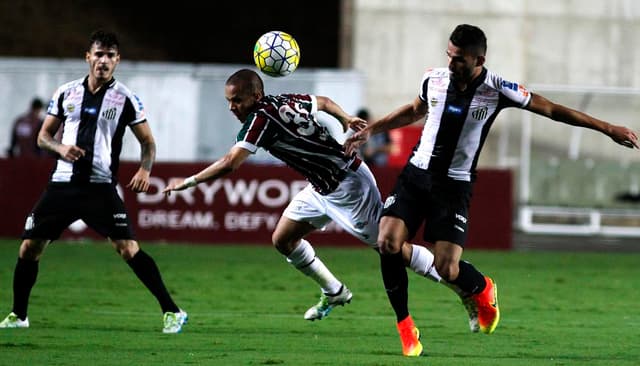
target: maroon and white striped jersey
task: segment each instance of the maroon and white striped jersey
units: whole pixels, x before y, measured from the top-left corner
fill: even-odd
[[[237,136],[236,145],[255,154],[259,146],[303,175],[321,195],[333,192],[344,178],[348,169],[357,158],[353,156],[347,156],[344,151],[343,146],[334,139],[325,126],[317,122],[316,115],[318,110],[316,97],[312,95],[296,94],[284,94],[280,95],[267,95],[260,100],[255,111],[248,116]]]

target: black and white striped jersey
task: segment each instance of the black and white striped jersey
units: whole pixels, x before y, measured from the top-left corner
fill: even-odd
[[[276,96],[269,95],[262,98],[258,103],[257,109],[249,115],[237,137],[236,146],[241,147],[255,153],[259,146],[300,173],[322,194],[332,193],[346,175],[347,169],[356,159],[355,155],[350,157],[345,154],[343,146],[334,139],[325,126],[317,122],[316,115],[318,110],[316,97],[312,95],[290,94],[284,94]]]
[[[54,94],[48,108],[48,113],[62,120],[62,144],[75,145],[85,150],[86,155],[77,161],[73,163],[58,159],[51,178],[51,182],[98,183],[116,183],[119,160],[124,132],[127,126],[132,126],[146,121],[143,105],[134,93],[121,83],[113,79],[102,87],[96,94],[91,94],[88,90],[88,76],[62,85]]]
[[[419,95],[420,99],[428,105],[428,112],[421,137],[408,162],[435,175],[444,176],[461,181],[473,181],[480,152],[491,126],[499,112],[506,107],[525,108],[531,100],[531,94],[524,86],[510,82],[484,68],[480,76],[473,81],[464,92],[455,88],[450,78],[450,71],[446,68],[428,69],[423,78]]]

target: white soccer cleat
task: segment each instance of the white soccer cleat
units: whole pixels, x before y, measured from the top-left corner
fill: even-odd
[[[478,321],[478,313],[477,306],[475,302],[471,296],[461,297],[462,303],[467,311],[469,319],[468,318],[469,323],[469,327],[472,332],[477,333],[480,329]]]
[[[28,328],[29,326],[29,322],[28,318],[27,318],[23,320],[19,319],[17,315],[13,312],[12,312],[1,322],[0,323],[0,328]]]
[[[351,301],[353,295],[349,289],[345,286],[343,284],[340,290],[336,295],[327,295],[323,293],[321,295],[318,303],[307,310],[304,315],[304,319],[313,321],[314,320],[320,320],[326,317],[334,307],[338,305],[343,306]]]
[[[164,327],[162,332],[166,334],[171,334],[180,333],[184,324],[187,323],[188,315],[185,311],[181,310],[176,313],[172,312],[168,312],[164,313],[163,318]]]

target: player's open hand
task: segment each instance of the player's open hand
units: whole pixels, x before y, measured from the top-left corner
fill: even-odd
[[[132,178],[126,187],[137,193],[143,192],[147,192],[150,186],[150,172],[144,169],[140,168]]]
[[[639,148],[638,142],[638,138],[636,133],[628,128],[623,126],[613,126],[610,132],[610,137],[617,143],[626,147],[631,148]]]
[[[363,145],[369,138],[370,133],[366,130],[360,130],[351,136],[352,137],[347,138],[344,144],[344,148],[347,155],[350,155],[357,151],[361,145]]]
[[[360,131],[366,127],[368,123],[367,121],[361,118],[357,117],[352,117],[347,123],[348,128],[352,130],[357,132]]]
[[[163,189],[162,193],[167,195],[168,196],[170,195],[171,191],[178,191],[183,190],[189,187],[189,186],[186,182],[186,178],[171,178],[167,186]]]

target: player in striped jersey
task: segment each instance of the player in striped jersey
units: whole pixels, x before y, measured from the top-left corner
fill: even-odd
[[[463,24],[456,27],[450,37],[447,49],[448,67],[428,70],[422,80],[418,97],[356,133],[345,142],[346,151],[354,151],[373,134],[405,126],[426,117],[421,138],[385,204],[378,240],[380,249],[383,253],[382,268],[385,287],[396,314],[404,355],[417,357],[422,349],[414,322],[409,314],[407,302],[407,276],[401,253],[404,241],[413,237],[422,223],[426,221],[424,240],[435,244],[435,265],[444,280],[464,291],[463,303],[472,312],[478,312],[478,329],[485,333],[493,332],[498,323],[500,315],[497,300],[497,290],[492,279],[482,274],[472,264],[460,260],[468,226],[468,210],[478,157],[491,125],[500,111],[508,107],[522,108],[566,124],[593,129],[610,137],[614,142],[629,148],[638,148],[637,134],[627,128],[596,119],[583,113],[552,102],[516,83],[507,81],[485,68],[486,38],[482,30],[472,25]]]
[[[115,34],[98,30],[91,35],[85,58],[89,66],[89,76],[62,85],[54,94],[38,137],[38,146],[59,156],[47,188],[27,219],[14,275],[14,302],[12,311],[0,324],[0,328],[29,328],[27,310],[30,293],[36,281],[40,259],[47,245],[58,238],[65,229],[76,220],[81,219],[90,227],[111,241],[114,248],[158,301],[163,312],[163,333],[179,333],[188,316],[176,305],[165,286],[155,261],[141,249],[134,236],[126,209],[116,190],[118,165],[124,132],[128,126],[139,142],[141,149],[141,165],[126,187],[136,192],[146,192],[149,187],[149,178],[155,155],[155,143],[140,101],[127,87],[113,78],[113,74],[120,60],[119,43]],[[62,128],[62,139],[58,142],[53,136]]]
[[[308,320],[318,320],[326,317],[334,306],[349,303],[352,295],[348,288],[336,278],[316,255],[314,249],[304,237],[308,234],[325,226],[332,220],[352,235],[372,247],[376,247],[379,217],[382,211],[382,200],[371,171],[355,154],[345,154],[343,147],[316,118],[317,111],[327,112],[338,120],[346,131],[348,127],[359,129],[364,127],[365,120],[349,115],[328,97],[302,94],[265,95],[262,79],[254,71],[243,69],[230,76],[225,84],[225,94],[230,110],[242,124],[236,143],[227,154],[197,174],[185,179],[172,180],[163,192],[167,194],[175,190],[182,190],[204,181],[215,180],[239,168],[244,161],[260,147],[266,150],[306,177],[310,184],[295,196],[283,213],[272,236],[272,241],[277,250],[296,268],[320,285],[322,293],[319,303],[310,308],[303,317]],[[425,247],[408,244],[402,247],[405,261],[417,274],[439,281],[440,277],[433,268],[433,255]]]

